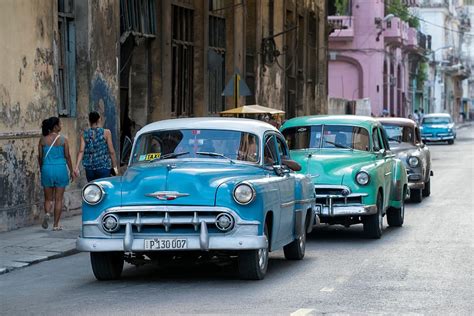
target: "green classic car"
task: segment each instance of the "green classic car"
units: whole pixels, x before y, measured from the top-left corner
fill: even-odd
[[[385,131],[380,122],[370,117],[347,115],[340,116],[315,116],[301,117],[288,120],[281,128],[291,151],[291,157],[302,166],[301,173],[310,175],[315,185],[316,197],[315,218],[319,218],[322,223],[333,224],[350,225],[362,223],[366,234],[371,238],[380,238],[383,231],[383,216],[387,216],[388,226],[403,226],[405,201],[408,193],[407,172],[402,162],[391,152]]]

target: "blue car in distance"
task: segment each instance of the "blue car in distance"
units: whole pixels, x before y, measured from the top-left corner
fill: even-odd
[[[314,209],[315,197],[314,187],[309,177],[294,173],[301,168],[296,162],[290,160],[288,147],[281,133],[269,124],[255,120],[228,118],[192,118],[167,120],[150,124],[141,129],[135,137],[128,168],[122,176],[101,179],[87,184],[83,189],[83,222],[81,235],[77,240],[77,250],[90,252],[92,270],[98,281],[120,278],[124,261],[137,265],[149,262],[172,264],[183,257],[196,259],[220,257],[237,257],[240,276],[244,279],[263,279],[267,271],[269,252],[283,248],[286,259],[302,260],[305,253],[306,233],[310,231],[314,220]]]
[[[452,117],[446,113],[431,113],[433,114],[428,114],[423,117],[420,128],[422,140],[425,142],[448,142],[449,145],[454,144],[456,137],[456,131]]]

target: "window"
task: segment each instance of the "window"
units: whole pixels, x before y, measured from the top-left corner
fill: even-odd
[[[58,0],[58,69],[57,75],[58,79],[57,95],[58,101],[58,112],[60,116],[68,116],[72,117],[76,116],[76,89],[75,66],[76,55],[75,54],[75,35],[74,12],[74,4],[73,0]]]
[[[208,55],[209,93],[209,113],[217,114],[225,109],[225,99],[222,95],[225,83],[225,59],[226,35],[225,37],[226,29],[226,20],[222,17],[210,15],[209,18],[209,48]]]
[[[178,117],[183,116],[189,116],[193,114],[193,90],[194,86],[193,82],[194,54],[194,45],[193,10],[173,5],[172,8],[172,93],[171,112]]]
[[[144,34],[152,35],[156,34],[156,24],[155,13],[156,11],[155,0],[120,0],[121,14],[121,34],[128,32],[135,32],[143,35]]]
[[[373,130],[372,136],[373,142],[373,151],[376,152],[382,149],[381,143],[379,138],[378,131],[375,127]]]
[[[284,159],[288,159],[289,157],[288,151],[284,140],[283,140],[279,137],[277,137],[277,145],[279,157],[279,163],[282,164],[282,162]]]
[[[276,151],[275,142],[275,138],[272,134],[272,136],[268,136],[265,140],[264,153],[264,165],[267,166],[272,166],[278,163],[278,155]]]

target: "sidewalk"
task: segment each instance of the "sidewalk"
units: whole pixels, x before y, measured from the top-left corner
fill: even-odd
[[[0,274],[4,274],[13,270],[31,265],[40,262],[74,254],[77,252],[75,248],[75,242],[80,233],[81,223],[81,215],[78,215],[64,219],[60,223],[64,230],[56,232],[51,230],[52,226],[52,221],[50,221],[50,225],[48,229],[44,229],[39,225],[19,229],[12,231],[0,233]]]

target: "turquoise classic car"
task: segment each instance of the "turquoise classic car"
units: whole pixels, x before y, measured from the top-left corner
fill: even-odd
[[[302,259],[305,253],[306,233],[311,230],[314,213],[315,194],[311,179],[290,169],[300,169],[299,165],[289,158],[289,151],[281,133],[271,125],[256,120],[215,118],[171,119],[150,124],[139,130],[134,142],[128,169],[122,176],[102,179],[88,184],[83,188],[83,222],[81,235],[77,240],[77,250],[90,252],[93,274],[100,280],[120,278],[124,261],[137,265],[148,262],[173,263],[183,257],[201,258],[232,257],[237,258],[240,276],[244,279],[263,279],[267,270],[269,252],[283,248],[286,259]]]
[[[450,115],[446,113],[433,113],[425,115],[422,119],[420,129],[421,131],[421,136],[424,142],[447,142],[451,145],[454,144],[456,137],[456,132],[455,125]]]
[[[354,224],[363,223],[365,233],[372,238],[380,238],[383,232],[383,216],[387,216],[388,226],[403,226],[405,201],[408,192],[407,179],[407,172],[403,164],[390,150],[386,134],[380,123],[371,117],[348,116],[314,116],[295,118],[288,121],[281,128],[291,151],[292,158],[302,166],[301,173],[311,176],[315,185],[316,195],[316,211],[322,223],[333,224],[341,224],[347,227]]]

